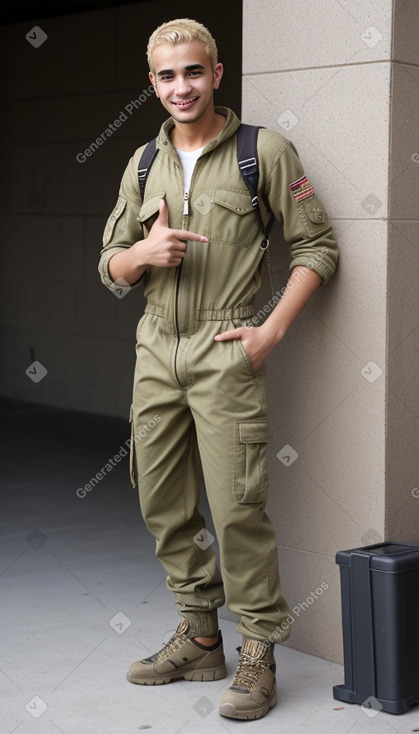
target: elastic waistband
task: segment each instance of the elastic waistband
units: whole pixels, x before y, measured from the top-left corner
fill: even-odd
[[[223,309],[218,309],[198,310],[196,313],[196,319],[200,321],[205,321],[210,320],[221,321],[253,317],[254,313],[254,310],[253,306],[249,305],[240,307]]]
[[[194,313],[193,320],[196,321],[224,321],[229,320],[249,318],[254,315],[254,307],[250,305],[232,308],[216,309],[208,309],[198,310]],[[147,303],[145,310],[146,313],[154,314],[166,318],[167,316],[167,309],[164,307],[157,304]]]

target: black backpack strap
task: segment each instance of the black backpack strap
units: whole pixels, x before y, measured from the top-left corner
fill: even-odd
[[[146,180],[151,166],[158,152],[156,145],[157,138],[155,138],[146,145],[139,162],[137,171],[139,187],[142,201],[144,199],[144,195]]]
[[[275,218],[272,214],[267,225],[264,223],[259,206],[258,195],[258,183],[259,179],[258,156],[257,147],[258,133],[262,126],[255,126],[242,123],[237,132],[237,156],[239,168],[243,179],[249,191],[253,206],[256,210],[261,228],[264,235],[264,239],[260,245],[261,249],[267,249],[269,245],[269,234]]]

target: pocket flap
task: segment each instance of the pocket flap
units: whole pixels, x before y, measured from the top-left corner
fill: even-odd
[[[254,211],[250,195],[247,191],[241,191],[219,188],[215,191],[213,199],[214,203],[218,204],[233,211],[239,215],[244,215]]]
[[[146,199],[141,207],[137,220],[140,222],[144,222],[159,211],[160,201],[165,196],[165,192],[159,192]]]
[[[267,420],[261,421],[241,422],[239,425],[239,437],[241,443],[266,443],[268,440],[268,427]]]

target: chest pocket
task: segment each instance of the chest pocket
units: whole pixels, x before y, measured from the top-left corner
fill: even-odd
[[[141,207],[137,219],[143,227],[144,238],[148,235],[152,226],[158,217],[160,203],[161,199],[165,196],[165,192],[158,192],[147,197]]]
[[[245,247],[249,247],[257,236],[260,230],[257,214],[253,206],[249,192],[246,190],[223,187],[214,189],[211,209],[209,215],[209,231],[208,236],[211,241]]]

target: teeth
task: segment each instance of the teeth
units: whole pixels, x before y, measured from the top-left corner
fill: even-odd
[[[184,100],[180,102],[176,102],[174,103],[178,106],[184,106],[188,104],[189,104],[194,101],[194,99],[190,99],[188,100]]]

